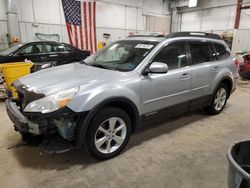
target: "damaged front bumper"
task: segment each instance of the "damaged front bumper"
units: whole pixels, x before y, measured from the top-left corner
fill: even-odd
[[[81,113],[81,114],[73,112],[73,111],[66,107],[57,111],[48,114],[36,113],[29,113],[23,112],[14,100],[8,99],[6,101],[6,107],[9,118],[13,122],[15,129],[21,133],[30,133],[34,135],[50,135],[58,132],[64,139],[69,140],[74,140],[76,135],[76,131],[77,125],[82,117],[83,118],[85,113]]]
[[[10,119],[14,124],[15,130],[16,130],[22,133],[27,133],[27,132],[38,135],[39,134],[41,133],[38,127],[38,124],[33,123],[28,120],[20,111],[18,107],[15,102],[14,102],[9,99],[7,99],[5,103],[6,103],[6,107],[7,113]]]

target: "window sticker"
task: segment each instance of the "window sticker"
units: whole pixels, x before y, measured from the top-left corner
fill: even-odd
[[[146,49],[150,49],[154,46],[153,45],[147,44],[138,44],[134,47],[137,48]]]

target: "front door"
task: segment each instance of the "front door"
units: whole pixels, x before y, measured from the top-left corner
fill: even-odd
[[[142,112],[144,114],[168,107],[183,103],[188,101],[190,97],[191,75],[190,69],[188,65],[188,61],[186,49],[187,46],[185,42],[175,42],[169,44],[162,49],[154,58],[151,62],[158,62],[167,63],[169,71],[163,74],[159,74],[149,73],[148,75],[142,76],[141,82],[141,86]]]
[[[26,61],[38,62],[42,62],[46,61],[46,54],[43,49],[43,44],[31,44],[33,45],[26,46],[23,48],[18,52],[18,55],[23,61],[28,60]]]

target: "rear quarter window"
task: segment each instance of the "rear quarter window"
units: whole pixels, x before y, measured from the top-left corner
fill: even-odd
[[[214,45],[218,59],[218,60],[222,60],[225,59],[230,56],[230,52],[228,51],[224,45],[216,43],[214,43]]]
[[[74,50],[71,46],[65,45],[64,45],[67,52],[73,52]]]

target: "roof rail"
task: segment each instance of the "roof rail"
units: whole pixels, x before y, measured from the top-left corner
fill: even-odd
[[[165,35],[161,34],[151,34],[147,35],[134,35],[128,36],[129,38],[136,37],[165,37]]]
[[[184,37],[199,37],[206,38],[217,39],[221,40],[221,39],[220,35],[212,33],[200,32],[193,31],[189,32],[174,32],[167,35],[159,34],[138,35],[134,35],[128,36],[129,38],[136,37],[163,37],[167,38]]]
[[[206,38],[217,39],[221,40],[221,38],[218,34],[210,33],[203,32],[199,32],[193,31],[195,32],[177,32],[171,33],[165,36],[167,38],[182,37],[202,37]]]

